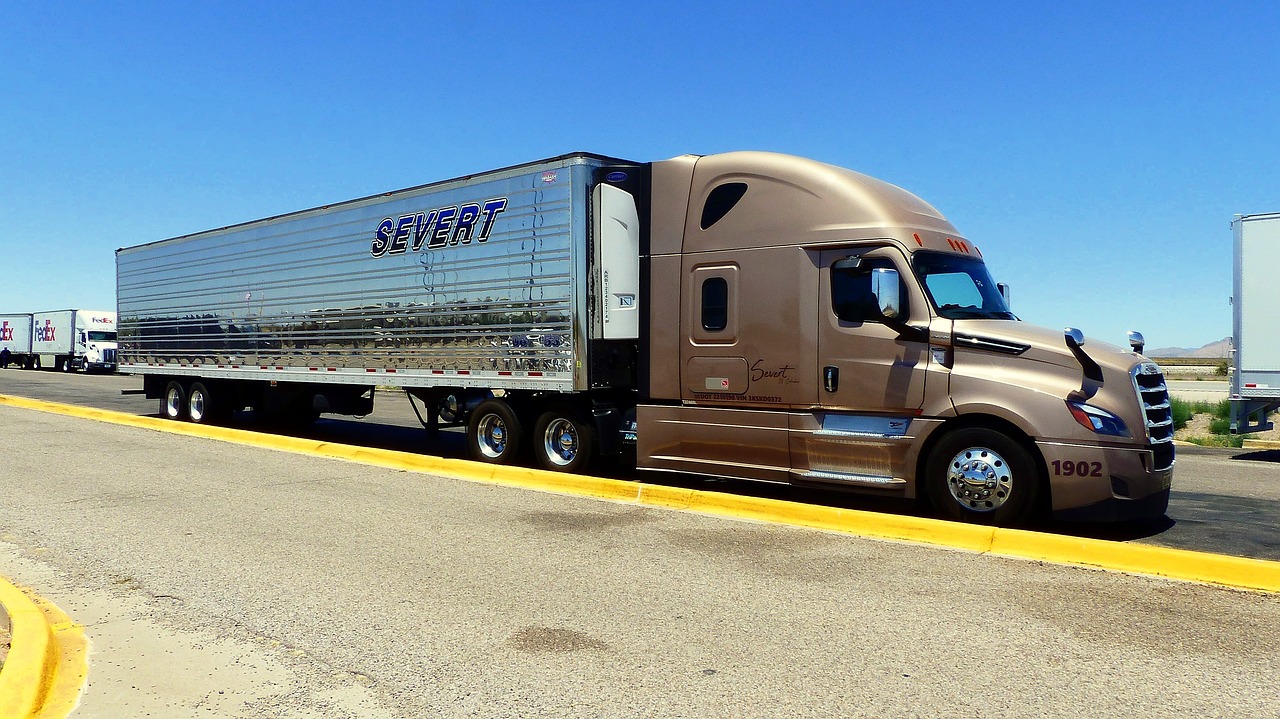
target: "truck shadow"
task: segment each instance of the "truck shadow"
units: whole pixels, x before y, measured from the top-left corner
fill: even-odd
[[[1259,532],[1273,508],[1268,503],[1236,498],[1174,492],[1170,510],[1172,516],[1134,523],[1077,523],[1045,519],[1023,528],[1030,530],[1086,539],[1140,543],[1266,559],[1280,559],[1280,527]],[[658,472],[645,473],[613,463],[599,463],[590,470],[594,476],[622,480],[847,509],[935,519],[943,519],[923,502],[891,497],[877,497],[818,486],[797,486],[690,474]],[[346,444],[459,459],[467,458],[462,428],[444,428],[432,435],[420,426],[353,419],[323,417],[310,426],[290,428],[265,423],[244,412],[233,419],[231,427]],[[1245,453],[1234,458],[1280,462],[1280,450]],[[527,457],[523,464],[532,467],[532,460]]]

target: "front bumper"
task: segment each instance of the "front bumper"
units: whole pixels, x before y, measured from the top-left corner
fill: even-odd
[[[1047,442],[1038,442],[1050,481],[1052,509],[1055,518],[1074,521],[1133,521],[1158,518],[1164,515],[1167,509],[1172,479],[1173,455],[1172,445],[1150,445],[1139,447],[1119,447]],[[1168,464],[1165,468],[1157,468],[1157,464]]]

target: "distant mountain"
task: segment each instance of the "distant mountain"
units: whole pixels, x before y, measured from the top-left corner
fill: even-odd
[[[1144,350],[1143,354],[1150,357],[1172,358],[1176,357],[1187,358],[1228,358],[1231,345],[1231,338],[1229,337],[1218,341],[1207,344],[1201,347],[1192,349],[1176,347],[1159,348]]]

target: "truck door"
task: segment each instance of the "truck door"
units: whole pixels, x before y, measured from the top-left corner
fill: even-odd
[[[813,412],[794,415],[792,429],[793,474],[805,479],[887,487],[906,485],[900,463],[907,447],[908,426],[924,405],[926,377],[929,373],[928,309],[911,276],[906,257],[891,247],[825,250],[818,253],[817,341],[818,406]],[[899,319],[885,320],[872,290],[873,272],[878,269],[896,269],[899,277]]]

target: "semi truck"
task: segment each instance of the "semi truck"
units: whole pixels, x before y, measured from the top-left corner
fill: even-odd
[[[31,350],[34,367],[70,372],[82,369],[89,371],[115,371],[117,346],[116,337],[116,311],[67,309],[33,313]]]
[[[788,155],[747,151],[642,162],[577,153],[117,250],[120,371],[141,376],[144,391],[170,419],[219,423],[243,408],[285,422],[310,423],[322,413],[366,414],[378,387],[394,387],[426,405],[428,425],[464,427],[469,456],[480,462],[514,463],[529,451],[543,469],[582,472],[597,458],[621,459],[641,469],[840,488],[892,497],[927,498],[945,517],[1000,525],[1020,523],[1047,511],[1066,519],[1122,520],[1158,517],[1166,511],[1174,462],[1171,407],[1160,367],[1142,356],[1142,338],[1131,332],[1129,349],[1085,340],[1080,330],[1049,331],[1022,322],[1011,312],[978,247],[931,205],[899,187],[844,168]]]
[[[1232,222],[1234,256],[1232,307],[1233,311],[1233,370],[1230,380],[1230,398],[1231,408],[1230,429],[1231,433],[1247,433],[1270,430],[1274,427],[1268,416],[1280,406],[1280,332],[1277,327],[1272,289],[1276,270],[1280,265],[1280,213],[1236,215]]]
[[[31,351],[33,316],[29,313],[20,313],[16,314],[0,314],[0,368],[6,368],[10,365],[21,368],[28,369],[33,366],[34,361]]]

